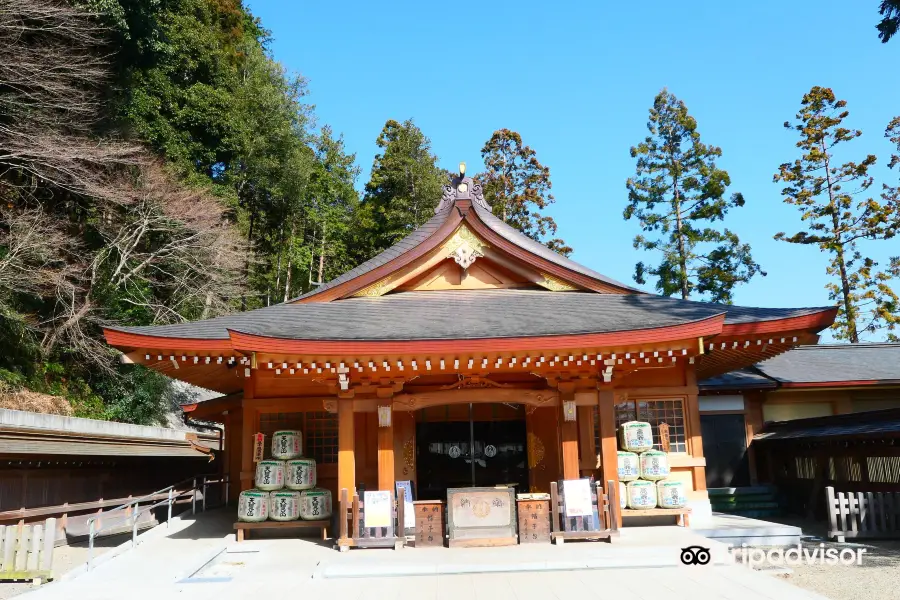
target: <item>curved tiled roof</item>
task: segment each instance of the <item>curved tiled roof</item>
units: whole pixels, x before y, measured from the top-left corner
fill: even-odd
[[[378,297],[355,297],[323,303],[288,303],[202,321],[160,326],[110,328],[115,331],[152,336],[207,340],[228,339],[228,330],[276,338],[306,340],[412,340],[523,337],[613,332],[677,325],[725,314],[725,324],[745,324],[820,313],[823,308],[753,308],[688,301],[652,295],[618,294],[600,294],[588,292],[558,292],[533,290],[497,289],[492,290],[401,292]]]

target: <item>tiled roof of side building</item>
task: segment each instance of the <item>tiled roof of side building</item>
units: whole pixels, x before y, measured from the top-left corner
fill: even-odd
[[[801,346],[757,365],[758,370],[766,376],[781,383],[817,383],[863,381],[900,381],[900,344],[873,343],[871,344],[846,344]]]
[[[153,336],[196,339],[227,339],[229,329],[245,333],[285,339],[318,340],[385,340],[472,339],[582,334],[645,329],[682,324],[726,313],[726,324],[758,322],[819,313],[823,308],[752,308],[687,301],[652,295],[612,294],[505,289],[492,290],[403,292],[377,297],[356,297],[325,303],[284,304],[202,321],[160,326],[111,328],[120,331]]]
[[[698,383],[700,389],[706,391],[729,390],[748,390],[769,389],[777,387],[777,383],[773,380],[761,374],[752,368],[746,368],[733,371],[703,380]]]

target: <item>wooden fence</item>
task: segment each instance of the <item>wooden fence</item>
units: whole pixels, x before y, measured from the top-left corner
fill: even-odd
[[[843,543],[846,538],[900,538],[900,492],[835,492],[834,488],[829,486],[826,490],[827,508],[830,526],[828,537]]]
[[[0,581],[9,581],[30,580],[37,584],[52,578],[52,564],[54,544],[56,532],[56,519],[51,518],[42,524],[0,526]]]

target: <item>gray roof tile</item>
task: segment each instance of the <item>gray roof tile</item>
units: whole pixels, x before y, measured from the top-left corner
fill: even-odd
[[[760,389],[777,388],[777,383],[751,368],[741,369],[706,379],[698,383],[700,389],[708,391],[725,390],[733,389],[735,390]]]
[[[227,339],[227,329],[254,334],[290,339],[323,340],[389,340],[468,339],[612,332],[675,325],[726,313],[726,323],[741,323],[770,320],[819,312],[821,308],[784,309],[736,307],[726,305],[687,301],[652,295],[615,294],[500,289],[496,290],[402,292],[383,296],[350,298],[324,303],[281,304],[261,309],[201,321],[159,326],[113,328],[121,331],[158,336],[204,339]]]
[[[878,343],[874,344],[851,344],[802,346],[761,363],[756,366],[765,375],[781,383],[809,383],[878,380],[891,380],[900,381],[900,344]]]

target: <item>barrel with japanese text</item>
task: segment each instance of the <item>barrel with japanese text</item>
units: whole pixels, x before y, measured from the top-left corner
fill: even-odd
[[[269,518],[274,521],[293,521],[299,519],[300,511],[300,492],[292,490],[279,490],[270,493],[270,501]]]
[[[268,491],[272,491],[282,489],[285,483],[285,465],[284,461],[276,460],[265,460],[257,463],[255,482],[256,487],[261,490]]]
[[[248,522],[261,522],[266,520],[269,515],[269,510],[270,496],[268,492],[255,489],[240,491],[238,507],[238,520]]]
[[[286,488],[293,490],[301,490],[312,489],[316,487],[317,480],[316,467],[316,461],[311,458],[297,458],[286,462]]]
[[[317,488],[300,491],[300,518],[303,520],[321,520],[330,518],[332,513],[332,499],[331,492],[326,489]]]
[[[286,460],[295,458],[301,456],[302,452],[302,435],[300,431],[294,430],[280,430],[273,433],[272,438],[272,444],[271,449],[273,458],[281,460]]]

